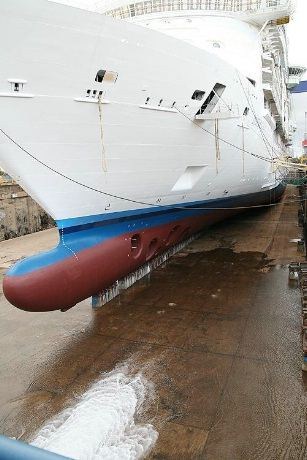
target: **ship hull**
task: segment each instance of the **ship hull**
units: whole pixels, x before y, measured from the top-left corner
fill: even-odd
[[[0,41],[10,45],[4,48],[0,65],[0,164],[58,223],[60,244],[53,251],[24,260],[8,271],[4,280],[4,293],[11,303],[24,310],[43,311],[69,308],[81,300],[100,291],[174,244],[202,228],[239,211],[231,208],[267,203],[280,195],[282,189],[280,173],[272,167],[271,157],[280,151],[280,139],[264,115],[263,91],[256,74],[249,78],[223,59],[205,50],[158,32],[91,13],[40,0],[12,0],[0,6]],[[95,76],[102,71],[116,78],[100,81]],[[255,57],[260,74],[261,62],[260,54]]]
[[[54,250],[31,257],[16,264],[7,274],[4,280],[4,294],[11,303],[22,310],[31,311],[49,311],[70,308],[91,295],[95,295],[169,248],[203,228],[237,213],[250,206],[275,203],[279,200],[285,188],[281,185],[274,190],[219,200],[194,204],[183,209],[166,209],[135,216],[121,215],[109,221],[97,221],[93,224],[87,224],[83,221],[78,225],[59,230],[60,243]]]

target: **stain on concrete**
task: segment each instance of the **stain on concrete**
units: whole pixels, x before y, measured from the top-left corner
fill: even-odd
[[[275,208],[252,211],[215,226],[160,268],[99,310],[91,311],[88,299],[66,313],[55,312],[42,314],[22,312],[10,306],[1,295],[0,300],[0,345],[3,352],[0,357],[0,430],[7,435],[29,440],[35,431],[46,421],[70,405],[103,373],[128,360],[131,364],[131,373],[142,371],[146,379],[153,382],[155,393],[137,422],[152,424],[160,434],[158,440],[148,459],[204,459],[208,460],[265,459],[302,459],[307,457],[306,433],[307,382],[301,371],[300,314],[299,290],[288,283],[287,263],[301,258],[294,244],[288,242],[299,235],[296,219],[296,203],[289,206],[287,196],[294,191],[289,189],[283,203]],[[55,241],[54,229],[1,243],[0,249],[4,248],[9,260],[43,246],[48,247]]]

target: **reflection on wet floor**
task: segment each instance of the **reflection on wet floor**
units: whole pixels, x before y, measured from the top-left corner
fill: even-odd
[[[133,422],[137,426],[151,424],[160,435],[149,457],[155,459],[199,458],[204,459],[306,459],[306,384],[301,372],[300,322],[299,290],[288,284],[287,262],[300,258],[295,245],[288,240],[297,238],[296,204],[284,204],[276,208],[247,213],[211,228],[202,237],[161,267],[98,311],[91,311],[87,300],[66,313],[31,314],[18,311],[9,305],[2,296],[0,300],[1,355],[0,408],[0,428],[5,434],[30,440],[45,423],[69,407],[76,407],[80,397],[106,372],[110,372],[120,363],[129,362],[128,378],[133,379],[141,371],[147,382],[152,382],[153,390],[141,411],[137,411]],[[31,236],[34,240],[52,233]],[[14,258],[14,250],[9,247],[10,256]]]

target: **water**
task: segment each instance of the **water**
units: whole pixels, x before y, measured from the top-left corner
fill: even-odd
[[[141,410],[150,387],[144,377],[140,374],[132,377],[128,376],[125,367],[107,374],[104,374],[102,378],[93,385],[89,389],[80,399],[76,405],[65,410],[39,430],[31,444],[35,446],[75,459],[90,460],[98,459],[109,460],[128,460],[143,458],[153,446],[159,435],[151,424],[140,424],[135,422],[135,417]]]

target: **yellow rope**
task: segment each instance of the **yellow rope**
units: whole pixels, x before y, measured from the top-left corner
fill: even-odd
[[[218,162],[221,158],[220,153],[219,136],[219,121],[217,117],[215,120],[215,140],[216,158],[216,174],[218,174]]]
[[[244,129],[245,129],[244,125],[244,121],[242,118],[242,175],[244,178],[245,174],[245,136]]]
[[[102,111],[102,95],[99,95],[98,100],[99,115],[100,125],[100,135],[101,139],[102,155],[102,167],[105,173],[106,172],[107,172],[106,154],[105,150],[104,141],[103,122]]]
[[[276,170],[276,165],[278,168],[278,166],[280,167],[292,169],[307,169],[307,164],[297,163],[292,163],[291,161],[285,160],[275,159],[273,160],[272,161],[272,165],[275,165],[275,172]]]

